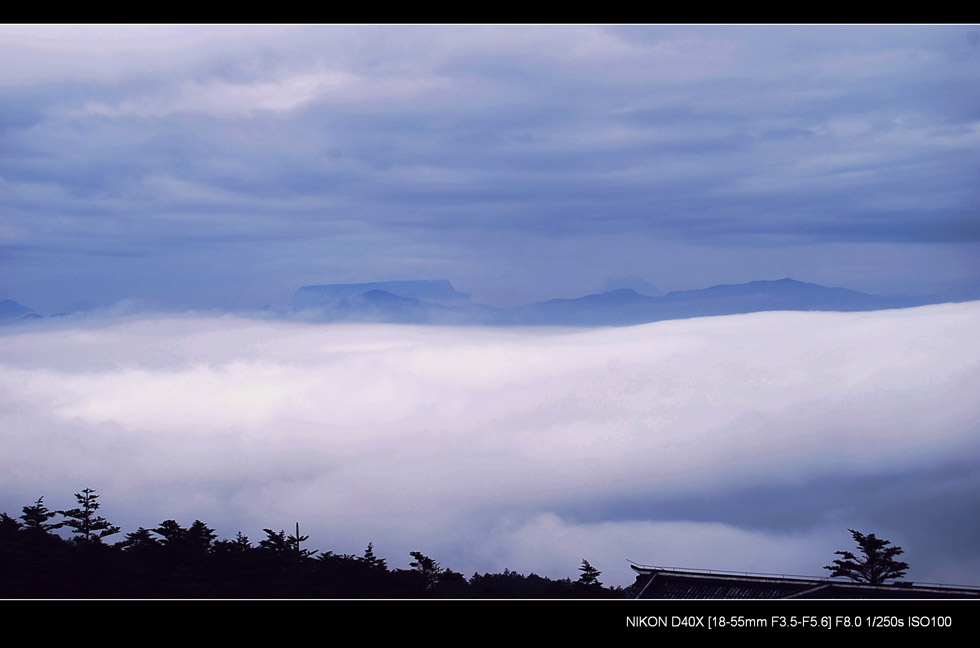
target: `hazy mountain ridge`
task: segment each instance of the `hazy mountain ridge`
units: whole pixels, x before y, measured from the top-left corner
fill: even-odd
[[[780,310],[793,311],[866,311],[902,308],[954,301],[970,301],[935,297],[884,297],[839,287],[829,287],[785,278],[778,280],[762,280],[739,284],[722,284],[700,289],[675,291],[655,296],[643,294],[632,288],[623,288],[572,298],[559,298],[512,307],[499,307],[470,303],[470,295],[460,292],[446,279],[310,285],[300,287],[293,296],[291,308],[270,316],[321,322],[368,322],[446,325],[521,326],[622,326],[669,320]],[[58,313],[44,317],[13,300],[4,300],[0,305],[0,325],[83,313]]]
[[[810,311],[863,311],[910,307],[944,301],[940,299],[908,297],[887,298],[838,287],[827,287],[786,278],[780,280],[718,285],[696,290],[675,291],[659,296],[644,295],[633,289],[626,288],[592,294],[572,299],[553,299],[510,308],[499,308],[439,300],[437,294],[460,295],[447,280],[427,282],[394,282],[308,286],[298,289],[293,305],[311,303],[311,295],[352,295],[341,299],[321,298],[320,305],[306,308],[318,320],[369,321],[403,323],[511,325],[613,326],[639,324],[665,320],[777,310]],[[377,294],[379,285],[387,286],[383,298]]]
[[[469,295],[458,292],[447,279],[436,280],[408,280],[344,284],[304,285],[295,292],[292,302],[293,308],[298,310],[336,305],[346,299],[362,297],[367,293],[377,291],[408,299],[427,300],[438,303],[451,303],[464,302],[469,299]]]
[[[0,302],[0,323],[4,323],[34,319],[41,317],[31,309],[13,300],[5,299]]]

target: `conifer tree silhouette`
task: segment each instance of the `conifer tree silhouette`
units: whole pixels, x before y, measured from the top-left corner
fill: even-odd
[[[244,554],[252,550],[253,547],[248,537],[244,535],[241,531],[238,531],[235,538],[231,540],[219,539],[214,541],[213,548],[213,552],[227,554]]]
[[[217,537],[215,530],[209,527],[204,522],[196,520],[187,530],[184,536],[188,545],[188,550],[193,553],[202,554],[208,553],[212,550]]]
[[[300,535],[299,524],[297,521],[296,526],[295,535],[288,536],[286,539],[286,544],[290,551],[294,552],[295,556],[302,558],[306,558],[311,557],[316,554],[319,550],[306,550],[300,548],[301,543],[309,539],[309,535]]]
[[[597,578],[602,574],[599,570],[593,567],[587,560],[583,558],[579,571],[582,572],[577,582],[586,585],[596,585],[601,586],[601,582]]]
[[[415,568],[422,577],[425,589],[431,589],[438,582],[442,569],[438,562],[418,551],[414,551],[409,553],[416,560],[410,563],[411,567]]]
[[[162,522],[157,528],[153,529],[153,532],[163,537],[162,544],[166,546],[174,547],[180,544],[188,530],[184,528],[175,520],[169,519]]]
[[[289,545],[284,530],[277,532],[265,527],[264,531],[267,537],[259,542],[259,548],[277,555],[285,555],[289,549]]]
[[[151,535],[151,531],[140,526],[137,531],[126,534],[125,540],[119,542],[115,545],[125,551],[143,551],[149,549],[158,547],[160,543]]]
[[[13,538],[19,533],[22,527],[21,523],[4,512],[5,513],[0,513],[0,537],[8,537]]]
[[[373,543],[369,542],[363,556],[359,559],[366,565],[372,568],[376,568],[382,570],[387,570],[387,564],[385,559],[376,557],[373,548]]]
[[[901,547],[891,545],[890,541],[879,539],[873,534],[866,535],[849,528],[864,557],[859,558],[849,551],[838,551],[834,553],[844,558],[834,560],[833,564],[823,567],[832,572],[831,577],[842,576],[847,577],[857,582],[875,585],[883,584],[885,580],[902,578],[909,567],[907,563],[894,560],[895,556],[905,553]]]
[[[46,521],[57,515],[58,511],[50,511],[43,505],[43,496],[38,498],[33,506],[27,506],[23,507],[23,515],[19,517],[24,521],[24,529],[29,532],[36,533],[47,533],[52,530],[62,527],[64,523],[49,523]]]
[[[99,497],[93,489],[87,488],[80,493],[75,494],[77,502],[80,506],[73,509],[58,511],[59,514],[66,518],[62,524],[72,529],[72,533],[76,535],[76,542],[84,544],[102,544],[102,539],[119,532],[121,528],[113,525],[103,517],[96,515],[96,511],[100,508]]]

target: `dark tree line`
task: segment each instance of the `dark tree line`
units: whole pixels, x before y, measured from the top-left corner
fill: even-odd
[[[112,544],[107,539],[122,531],[99,514],[99,494],[88,488],[75,495],[77,507],[65,510],[49,511],[42,497],[23,509],[19,518],[0,513],[0,597],[9,598],[619,598],[623,592],[620,588],[606,588],[597,580],[600,572],[583,559],[580,578],[555,580],[533,574],[526,576],[506,569],[501,574],[475,574],[469,579],[416,550],[411,553],[410,569],[389,569],[386,560],[375,555],[371,542],[361,556],[306,548],[309,537],[301,534],[298,523],[292,534],[267,528],[257,545],[239,531],[234,539],[219,539],[214,529],[198,519],[186,528],[171,518],[150,529],[141,527]],[[70,540],[53,533],[56,529],[70,529]]]

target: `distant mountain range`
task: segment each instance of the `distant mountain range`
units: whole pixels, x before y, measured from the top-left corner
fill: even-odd
[[[302,286],[295,292],[291,310],[280,315],[309,321],[374,322],[454,325],[525,326],[621,326],[676,319],[780,310],[805,311],[865,311],[908,307],[944,302],[950,299],[922,297],[883,297],[836,287],[828,287],[788,279],[761,281],[652,295],[642,294],[633,288],[620,288],[572,299],[554,299],[508,308],[472,304],[469,295],[458,292],[448,280],[420,280]],[[12,300],[0,301],[0,325],[42,318],[36,312]],[[607,287],[626,284],[660,292],[651,284],[635,278],[607,282]],[[62,316],[70,313],[59,313],[48,317]]]
[[[34,319],[42,317],[25,306],[13,300],[7,299],[0,301],[0,323],[4,323]]]
[[[786,278],[775,281],[756,281],[744,284],[714,286],[699,290],[677,291],[658,296],[645,295],[628,288],[613,290],[572,299],[554,299],[511,308],[501,308],[469,304],[466,295],[457,292],[447,280],[306,286],[298,290],[293,301],[294,308],[315,319],[327,321],[362,321],[443,324],[599,326],[617,326],[685,318],[779,310],[810,311],[863,311],[916,306],[941,301],[914,297],[886,298],[842,288],[827,287]]]
[[[448,280],[414,280],[345,284],[332,284],[304,286],[297,290],[293,298],[293,308],[299,310],[310,308],[332,307],[345,300],[359,298],[368,293],[388,293],[395,296],[415,300],[424,300],[437,303],[459,303],[469,300],[469,295],[457,292]]]

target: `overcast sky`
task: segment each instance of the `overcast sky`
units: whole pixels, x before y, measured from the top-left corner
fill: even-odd
[[[483,302],[506,304],[595,292],[611,278],[638,277],[667,290],[785,277],[879,293],[975,294],[980,272],[980,28],[973,26],[667,26],[0,26],[0,298],[12,298],[42,313],[128,298],[167,308],[244,308],[285,304],[303,284],[442,277]]]

